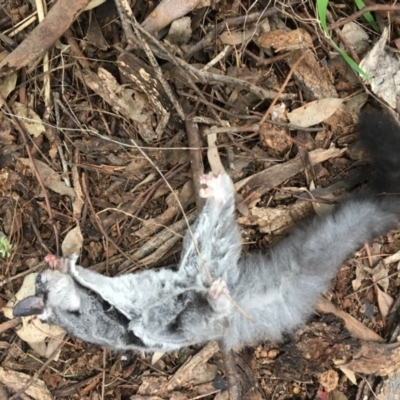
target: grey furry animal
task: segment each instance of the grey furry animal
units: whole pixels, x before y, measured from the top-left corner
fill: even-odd
[[[16,304],[13,311],[14,316],[38,315],[39,319],[61,326],[70,334],[90,343],[105,345],[115,350],[130,349],[153,351],[170,351],[181,347],[162,342],[149,342],[145,344],[134,332],[143,325],[141,316],[148,315],[146,311],[165,299],[170,304],[172,298],[181,300],[190,298],[195,302],[202,301],[209,291],[207,272],[204,263],[217,274],[230,262],[236,262],[240,255],[240,231],[234,219],[220,219],[221,214],[234,215],[234,195],[229,177],[225,175],[216,178],[204,177],[204,182],[211,185],[203,191],[203,196],[211,196],[192,228],[194,240],[188,233],[184,239],[181,260],[177,270],[163,269],[156,271],[148,271],[111,278],[83,268],[76,264],[77,257],[62,258],[58,260],[53,256],[45,256],[51,267],[38,275],[36,283],[36,294],[26,298]],[[217,186],[214,191],[215,182],[226,187],[226,198],[220,199]],[[210,324],[219,319],[219,314],[210,313]],[[229,235],[221,238],[228,231]]]
[[[57,271],[45,271],[39,276],[36,295],[42,298],[43,306],[36,298],[18,303],[14,310],[14,315],[32,310],[41,318],[60,325],[72,334],[90,342],[108,345],[113,348],[134,348],[169,351],[193,344],[216,339],[222,341],[227,349],[255,343],[265,340],[280,341],[284,333],[289,333],[305,322],[314,308],[318,295],[327,290],[338,269],[348,256],[367,242],[397,227],[400,217],[400,197],[383,193],[400,193],[400,129],[396,122],[381,113],[361,115],[359,126],[362,144],[373,156],[377,173],[368,188],[345,199],[331,215],[310,219],[268,252],[258,251],[246,255],[242,254],[239,230],[234,217],[234,194],[230,180],[226,175],[204,177],[202,182],[209,186],[200,193],[209,199],[192,229],[194,240],[189,233],[184,239],[182,257],[177,270],[148,271],[114,278],[105,277],[76,265],[74,260],[63,261],[68,274]],[[106,319],[103,304],[107,304],[112,313]],[[116,325],[114,334],[109,334],[111,319]],[[117,337],[119,330],[124,339],[116,346]],[[125,322],[118,322],[117,315],[123,315]],[[76,318],[70,319],[72,313]]]

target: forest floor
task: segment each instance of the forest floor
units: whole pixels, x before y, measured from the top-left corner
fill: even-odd
[[[266,249],[286,235],[298,221],[311,215],[327,213],[342,195],[361,186],[370,175],[357,141],[356,122],[361,109],[379,109],[394,116],[398,108],[400,33],[400,5],[365,1],[370,13],[364,17],[353,2],[329,2],[325,20],[322,3],[308,0],[267,1],[163,0],[168,5],[153,11],[160,1],[130,1],[135,19],[124,13],[122,0],[111,0],[80,13],[89,0],[50,1],[48,14],[40,10],[40,1],[0,0],[0,181],[0,300],[4,313],[0,317],[0,399],[117,399],[146,400],[229,399],[226,357],[213,342],[165,354],[132,354],[122,363],[121,355],[68,336],[56,328],[39,327],[36,318],[12,319],[11,310],[24,279],[44,267],[45,254],[60,254],[68,232],[81,252],[80,265],[110,276],[177,265],[187,222],[193,222],[202,202],[198,195],[200,174],[224,168],[233,180],[237,194],[237,218],[242,231],[244,251]],[[341,268],[330,292],[325,294],[310,322],[280,344],[270,342],[238,350],[233,356],[242,399],[399,400],[400,374],[400,350],[396,344],[399,333],[400,232],[392,232],[359,249]],[[354,71],[361,62],[362,73]]]

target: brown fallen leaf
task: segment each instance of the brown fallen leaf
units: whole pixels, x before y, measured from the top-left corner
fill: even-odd
[[[38,159],[34,161],[40,176],[43,181],[44,185],[55,192],[59,194],[68,196],[75,197],[75,190],[72,188],[67,186],[61,179],[61,175],[56,172],[46,164]],[[30,159],[26,158],[17,158],[21,163],[32,168]]]
[[[333,115],[343,102],[343,99],[337,98],[324,98],[326,99],[316,100],[308,103],[303,106],[298,108],[291,112],[286,115],[291,123],[303,127],[309,127],[320,123],[328,118]]]

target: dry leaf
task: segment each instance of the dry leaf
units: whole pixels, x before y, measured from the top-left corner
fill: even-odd
[[[391,306],[393,303],[393,298],[389,295],[380,289],[379,288],[379,287],[375,285],[375,287],[379,309],[382,316],[382,318],[387,318],[386,317],[389,313]]]
[[[154,352],[152,356],[151,363],[151,365],[153,365],[162,358],[165,353],[166,352]]]
[[[32,379],[29,375],[11,370],[7,370],[1,367],[0,368],[0,382],[11,390],[12,392],[16,392],[24,387]],[[52,400],[53,397],[43,381],[39,379],[36,379],[29,385],[25,392],[28,395],[37,400]]]
[[[0,80],[0,92],[3,96],[6,100],[8,96],[14,89],[15,89],[17,80],[17,73],[15,72],[9,75],[8,75]],[[8,53],[8,52],[4,51],[0,53],[0,62],[7,57]],[[0,101],[0,105],[2,105],[1,99]]]
[[[233,46],[238,45],[251,39],[251,38],[254,34],[257,28],[254,28],[243,31],[240,30],[236,31],[227,31],[222,33],[219,38],[223,44],[229,45]]]
[[[321,216],[329,214],[331,214],[335,207],[335,204],[331,204],[320,202],[312,202],[312,206],[316,215]],[[323,198],[329,200],[333,200],[333,201],[338,199],[338,197],[333,194],[328,194],[324,196],[323,197]],[[309,190],[311,191],[315,189],[315,185],[313,180],[312,182],[311,180]]]
[[[103,88],[106,88],[106,92],[109,96],[104,98],[102,90],[96,90],[92,87],[93,90],[95,91],[117,111],[123,115],[139,123],[143,123],[148,121],[150,117],[150,114],[147,108],[148,104],[146,96],[136,91],[120,85],[112,74],[103,68],[98,68],[98,77]]]
[[[387,257],[384,260],[385,265],[388,265],[392,263],[400,261],[400,251],[399,251]]]
[[[320,123],[334,114],[337,109],[339,108],[343,101],[343,99],[335,98],[325,98],[327,99],[316,100],[306,104],[307,105],[302,106],[287,114],[287,116],[291,124],[297,125],[303,127],[309,127]]]
[[[400,88],[400,63],[397,57],[393,54],[387,51],[386,44],[388,37],[388,29],[385,28],[380,39],[375,44],[371,51],[367,54],[361,62],[360,66],[371,79],[371,90],[377,95],[388,103],[392,108],[396,108],[397,104],[397,98]]]
[[[191,23],[191,19],[188,17],[184,17],[176,20],[172,23],[166,39],[170,42],[177,45],[186,44],[190,39],[192,34]]]
[[[77,225],[77,226],[68,232],[64,239],[61,247],[63,256],[66,257],[73,255],[79,256],[81,252],[83,242],[83,238],[79,225]]]
[[[61,176],[46,164],[38,160],[34,161],[40,176],[43,181],[44,185],[55,192],[62,195],[66,195],[71,197],[75,197],[75,191],[73,188],[69,187],[61,180]],[[19,158],[18,159],[21,163],[32,168],[31,162],[29,159]]]
[[[40,356],[48,358],[54,351],[66,334],[66,332],[61,328],[57,326],[44,323],[34,317],[22,317],[22,328],[15,332],[24,341],[30,345]],[[35,283],[38,273],[31,273],[26,276],[21,287],[15,296],[16,300],[18,301],[35,294]],[[13,301],[9,301],[3,309],[4,315],[11,320],[13,318],[12,309],[15,303]],[[57,359],[58,355],[54,358]]]
[[[45,128],[40,117],[30,108],[25,105],[18,102],[14,102],[12,109],[15,115],[26,130],[31,136],[37,137],[41,135],[45,130]]]
[[[388,269],[385,263],[384,263],[382,259],[371,271],[371,275],[373,282],[376,282],[386,293],[389,286]]]
[[[341,366],[339,365],[338,367],[346,376],[354,385],[357,385],[357,380],[354,371],[351,370],[345,367],[346,366]]]
[[[369,274],[365,267],[363,263],[359,261],[356,261],[356,269],[355,273],[356,277],[352,282],[352,286],[354,291],[358,290],[361,287],[363,280],[369,278]]]
[[[350,111],[351,113],[358,114],[364,105],[365,105],[369,98],[368,94],[363,92],[351,97],[350,99],[345,102],[345,105],[346,109]]]
[[[369,45],[369,37],[361,25],[353,22],[348,23],[343,26],[342,32],[345,37],[357,54],[364,53],[367,49]],[[342,50],[345,47],[341,44]]]

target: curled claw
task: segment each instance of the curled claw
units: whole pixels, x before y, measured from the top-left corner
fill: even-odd
[[[57,270],[61,272],[66,274],[70,272],[71,268],[76,265],[75,264],[78,256],[72,255],[68,257],[58,257],[52,254],[49,254],[45,256],[45,260],[51,270]]]
[[[61,259],[52,254],[47,254],[44,259],[45,261],[48,265],[50,269],[55,270],[61,270]]]

